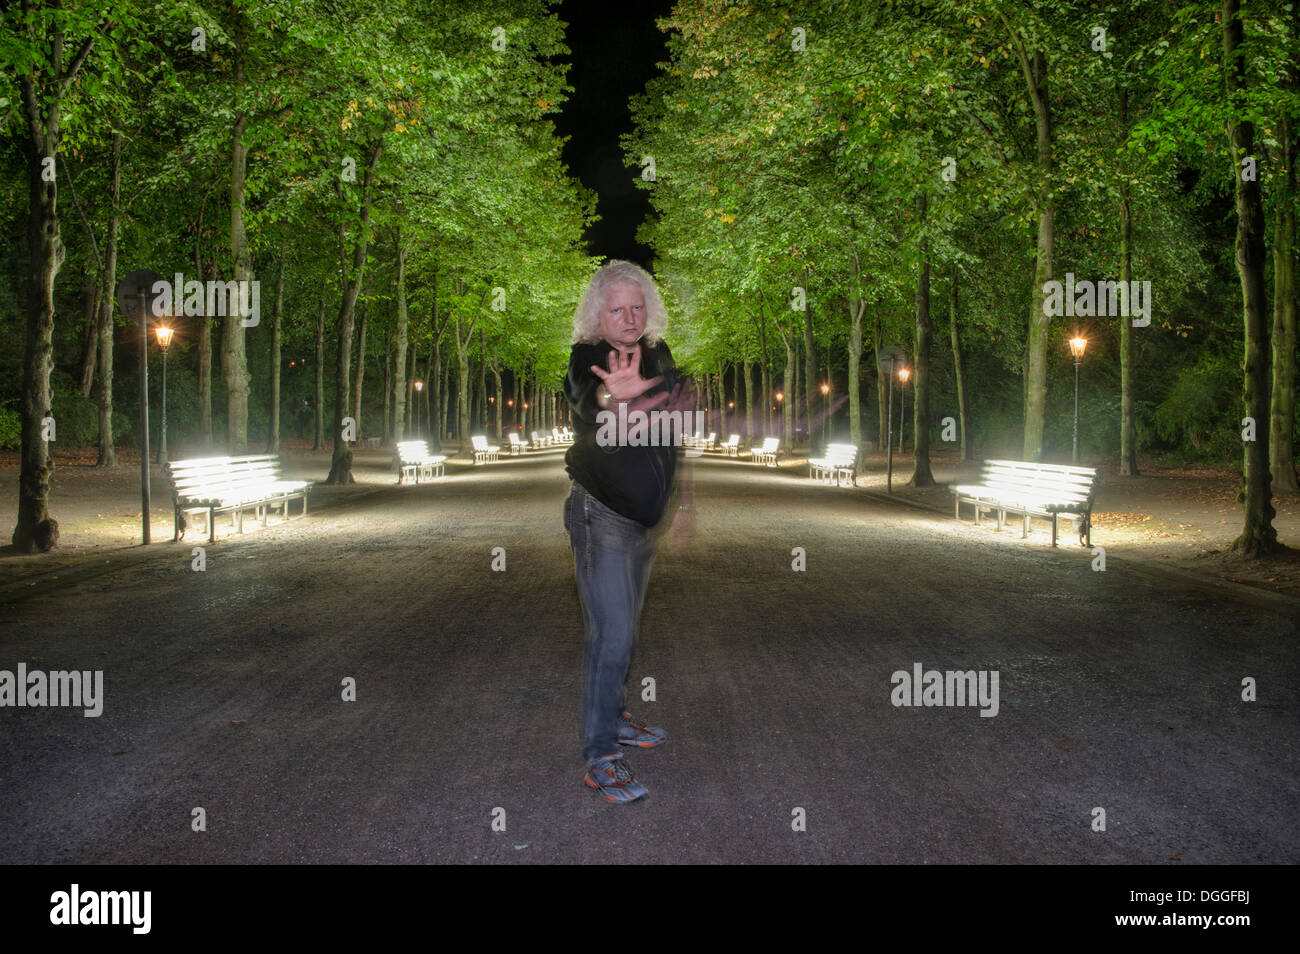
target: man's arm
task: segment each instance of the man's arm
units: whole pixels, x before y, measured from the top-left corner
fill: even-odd
[[[601,383],[599,379],[581,359],[579,350],[574,349],[565,381],[565,392],[574,416],[593,426],[596,426],[596,415],[601,409],[597,401],[597,394]]]

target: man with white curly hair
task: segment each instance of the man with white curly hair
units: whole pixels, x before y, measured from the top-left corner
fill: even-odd
[[[694,404],[694,393],[679,382],[670,350],[662,339],[667,323],[666,311],[652,276],[633,263],[615,259],[595,272],[575,313],[573,346],[564,388],[572,410],[575,439],[566,456],[566,470],[574,482],[564,507],[564,525],[570,536],[586,639],[584,695],[585,783],[610,803],[634,802],[648,793],[624,764],[619,746],[655,747],[667,740],[663,729],[641,725],[624,707],[628,670],[657,540],[650,530],[659,525],[672,492],[679,448],[675,446],[602,446],[597,441],[598,414],[685,410]]]

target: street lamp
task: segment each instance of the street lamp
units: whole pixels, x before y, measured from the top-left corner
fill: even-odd
[[[1075,393],[1072,462],[1076,465],[1079,461],[1079,372],[1080,364],[1088,343],[1086,338],[1077,335],[1068,342],[1075,361]]]
[[[419,427],[420,398],[424,384],[422,380],[418,379],[414,381],[414,387],[417,393],[415,412],[415,426],[416,436],[419,437],[421,433]]]
[[[829,402],[829,396],[830,388],[828,383],[823,382],[821,385],[821,392],[823,395],[825,407],[824,430],[824,446],[828,444],[829,434],[829,419],[830,415]]]
[[[160,466],[167,463],[167,428],[166,405],[166,374],[168,350],[175,330],[159,324],[155,331],[163,359],[162,382],[162,405],[161,436],[159,452],[159,461]]]
[[[900,391],[900,435],[899,448],[901,454],[905,449],[905,425],[906,417],[905,413],[906,391],[906,386],[910,376],[910,370],[905,366],[899,369],[898,373],[901,384]]]

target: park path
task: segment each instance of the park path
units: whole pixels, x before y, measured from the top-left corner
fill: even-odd
[[[325,511],[208,547],[206,571],[192,571],[190,544],[161,544],[146,563],[0,606],[0,669],[103,669],[106,699],[99,719],[62,709],[0,709],[0,863],[860,861],[864,862],[1235,863],[1300,861],[1296,623],[1294,607],[1245,602],[1116,561],[1094,573],[1087,550],[1041,544],[736,460],[704,459],[687,464],[692,506],[663,537],[647,597],[629,692],[654,679],[656,702],[629,695],[633,711],[669,732],[668,745],[627,755],[651,796],[631,806],[606,806],[580,783],[580,613],[560,510],[568,487],[558,452],[457,471],[432,485],[378,488]],[[891,674],[923,669],[998,671],[998,715],[982,718],[978,707],[894,707]],[[1244,677],[1258,680],[1258,702],[1241,701]],[[506,572],[492,572],[492,547],[506,549]],[[190,830],[194,808],[204,808],[207,831]],[[341,700],[343,679],[355,679],[356,702]],[[794,547],[805,549],[806,571],[791,570]],[[1105,809],[1106,831],[1093,831],[1095,808]]]

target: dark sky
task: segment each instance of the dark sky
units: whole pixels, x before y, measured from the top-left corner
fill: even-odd
[[[649,267],[651,251],[635,241],[636,228],[651,211],[646,194],[632,184],[640,175],[640,167],[624,167],[619,136],[632,130],[627,101],[657,72],[654,64],[667,60],[663,34],[655,27],[655,18],[668,15],[673,4],[668,0],[651,0],[622,7],[607,0],[564,0],[556,12],[567,25],[566,44],[572,52],[567,81],[575,90],[555,122],[560,135],[570,137],[561,156],[572,174],[600,195],[597,210],[602,219],[587,234],[591,254],[627,259]]]

